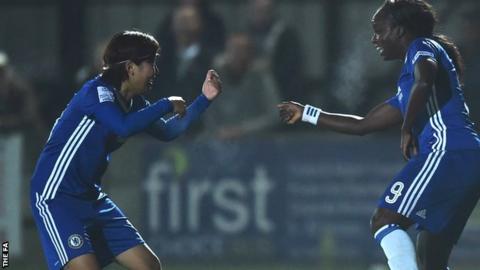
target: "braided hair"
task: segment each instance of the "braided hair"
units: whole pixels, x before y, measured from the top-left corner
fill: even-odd
[[[378,12],[387,17],[394,26],[401,26],[411,33],[416,37],[424,37],[433,39],[443,47],[451,59],[452,59],[458,75],[460,83],[463,84],[464,64],[462,57],[457,46],[445,35],[434,33],[435,26],[438,21],[436,13],[431,5],[423,0],[386,0],[380,8]]]

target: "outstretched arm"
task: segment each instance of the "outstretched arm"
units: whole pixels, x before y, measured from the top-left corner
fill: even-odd
[[[210,102],[203,94],[198,97],[195,100],[191,105],[189,105],[184,116],[183,117],[177,114],[166,120],[163,118],[159,119],[146,130],[148,134],[160,140],[165,141],[169,141],[174,139],[184,132],[190,125],[193,122],[200,117],[201,113],[205,111],[210,103]]]
[[[147,129],[147,133],[160,140],[167,141],[173,140],[185,131],[190,125],[194,121],[199,118],[201,114],[206,110],[211,101],[215,99],[220,93],[222,89],[221,81],[219,75],[213,70],[208,70],[202,89],[202,94],[188,107],[184,116],[176,115],[166,120],[162,118],[157,121]]]
[[[172,102],[165,98],[139,111],[132,113],[124,114],[117,105],[112,102],[106,102],[100,103],[94,107],[93,116],[94,114],[95,119],[101,123],[110,130],[117,135],[124,138],[128,137],[146,128],[158,118],[172,111],[174,107]]]
[[[321,111],[316,124],[317,126],[341,133],[356,135],[363,135],[388,128],[402,122],[402,116],[400,111],[396,108],[387,103],[382,103],[373,108],[365,117],[362,117],[354,115],[332,113]],[[299,121],[302,117],[305,106],[299,103],[289,101],[291,102],[284,102],[278,105],[282,121],[288,124],[293,124]]]

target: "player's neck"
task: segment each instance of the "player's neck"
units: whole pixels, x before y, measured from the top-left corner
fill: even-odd
[[[126,99],[125,95],[126,94],[121,92],[123,91],[117,91],[118,101],[119,104],[123,110],[123,111],[128,112],[130,110],[132,99]]]
[[[129,88],[128,82],[124,81],[126,82],[122,82],[121,86],[118,92],[123,100],[124,101],[127,103],[133,98],[134,94],[130,87]]]
[[[411,44],[411,43],[417,38],[408,33],[406,33],[400,40],[401,47],[403,48],[402,55],[403,55],[401,59],[402,60],[403,60]]]

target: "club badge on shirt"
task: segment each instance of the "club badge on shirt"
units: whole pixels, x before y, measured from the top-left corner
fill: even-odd
[[[114,102],[114,96],[113,92],[106,87],[102,86],[98,86],[97,89],[99,100],[100,103],[107,102]]]

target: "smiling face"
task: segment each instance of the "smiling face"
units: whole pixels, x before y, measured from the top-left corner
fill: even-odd
[[[403,49],[401,43],[401,28],[398,26],[394,26],[391,21],[386,15],[382,13],[380,8],[374,15],[371,22],[372,22],[373,34],[371,41],[379,53],[386,61],[390,60],[401,59],[403,58]]]
[[[137,31],[124,31],[115,34],[109,42],[105,50],[103,57],[104,64],[102,78],[104,81],[120,91],[127,100],[136,95],[143,93],[151,87],[154,77],[157,72],[156,64],[156,59],[160,50],[160,46],[154,37],[149,34]]]
[[[154,79],[158,72],[156,65],[154,60],[149,59],[141,62],[138,65],[133,62],[129,62],[127,65],[127,69],[129,78],[129,84],[132,94],[137,95],[143,94],[152,88]]]

